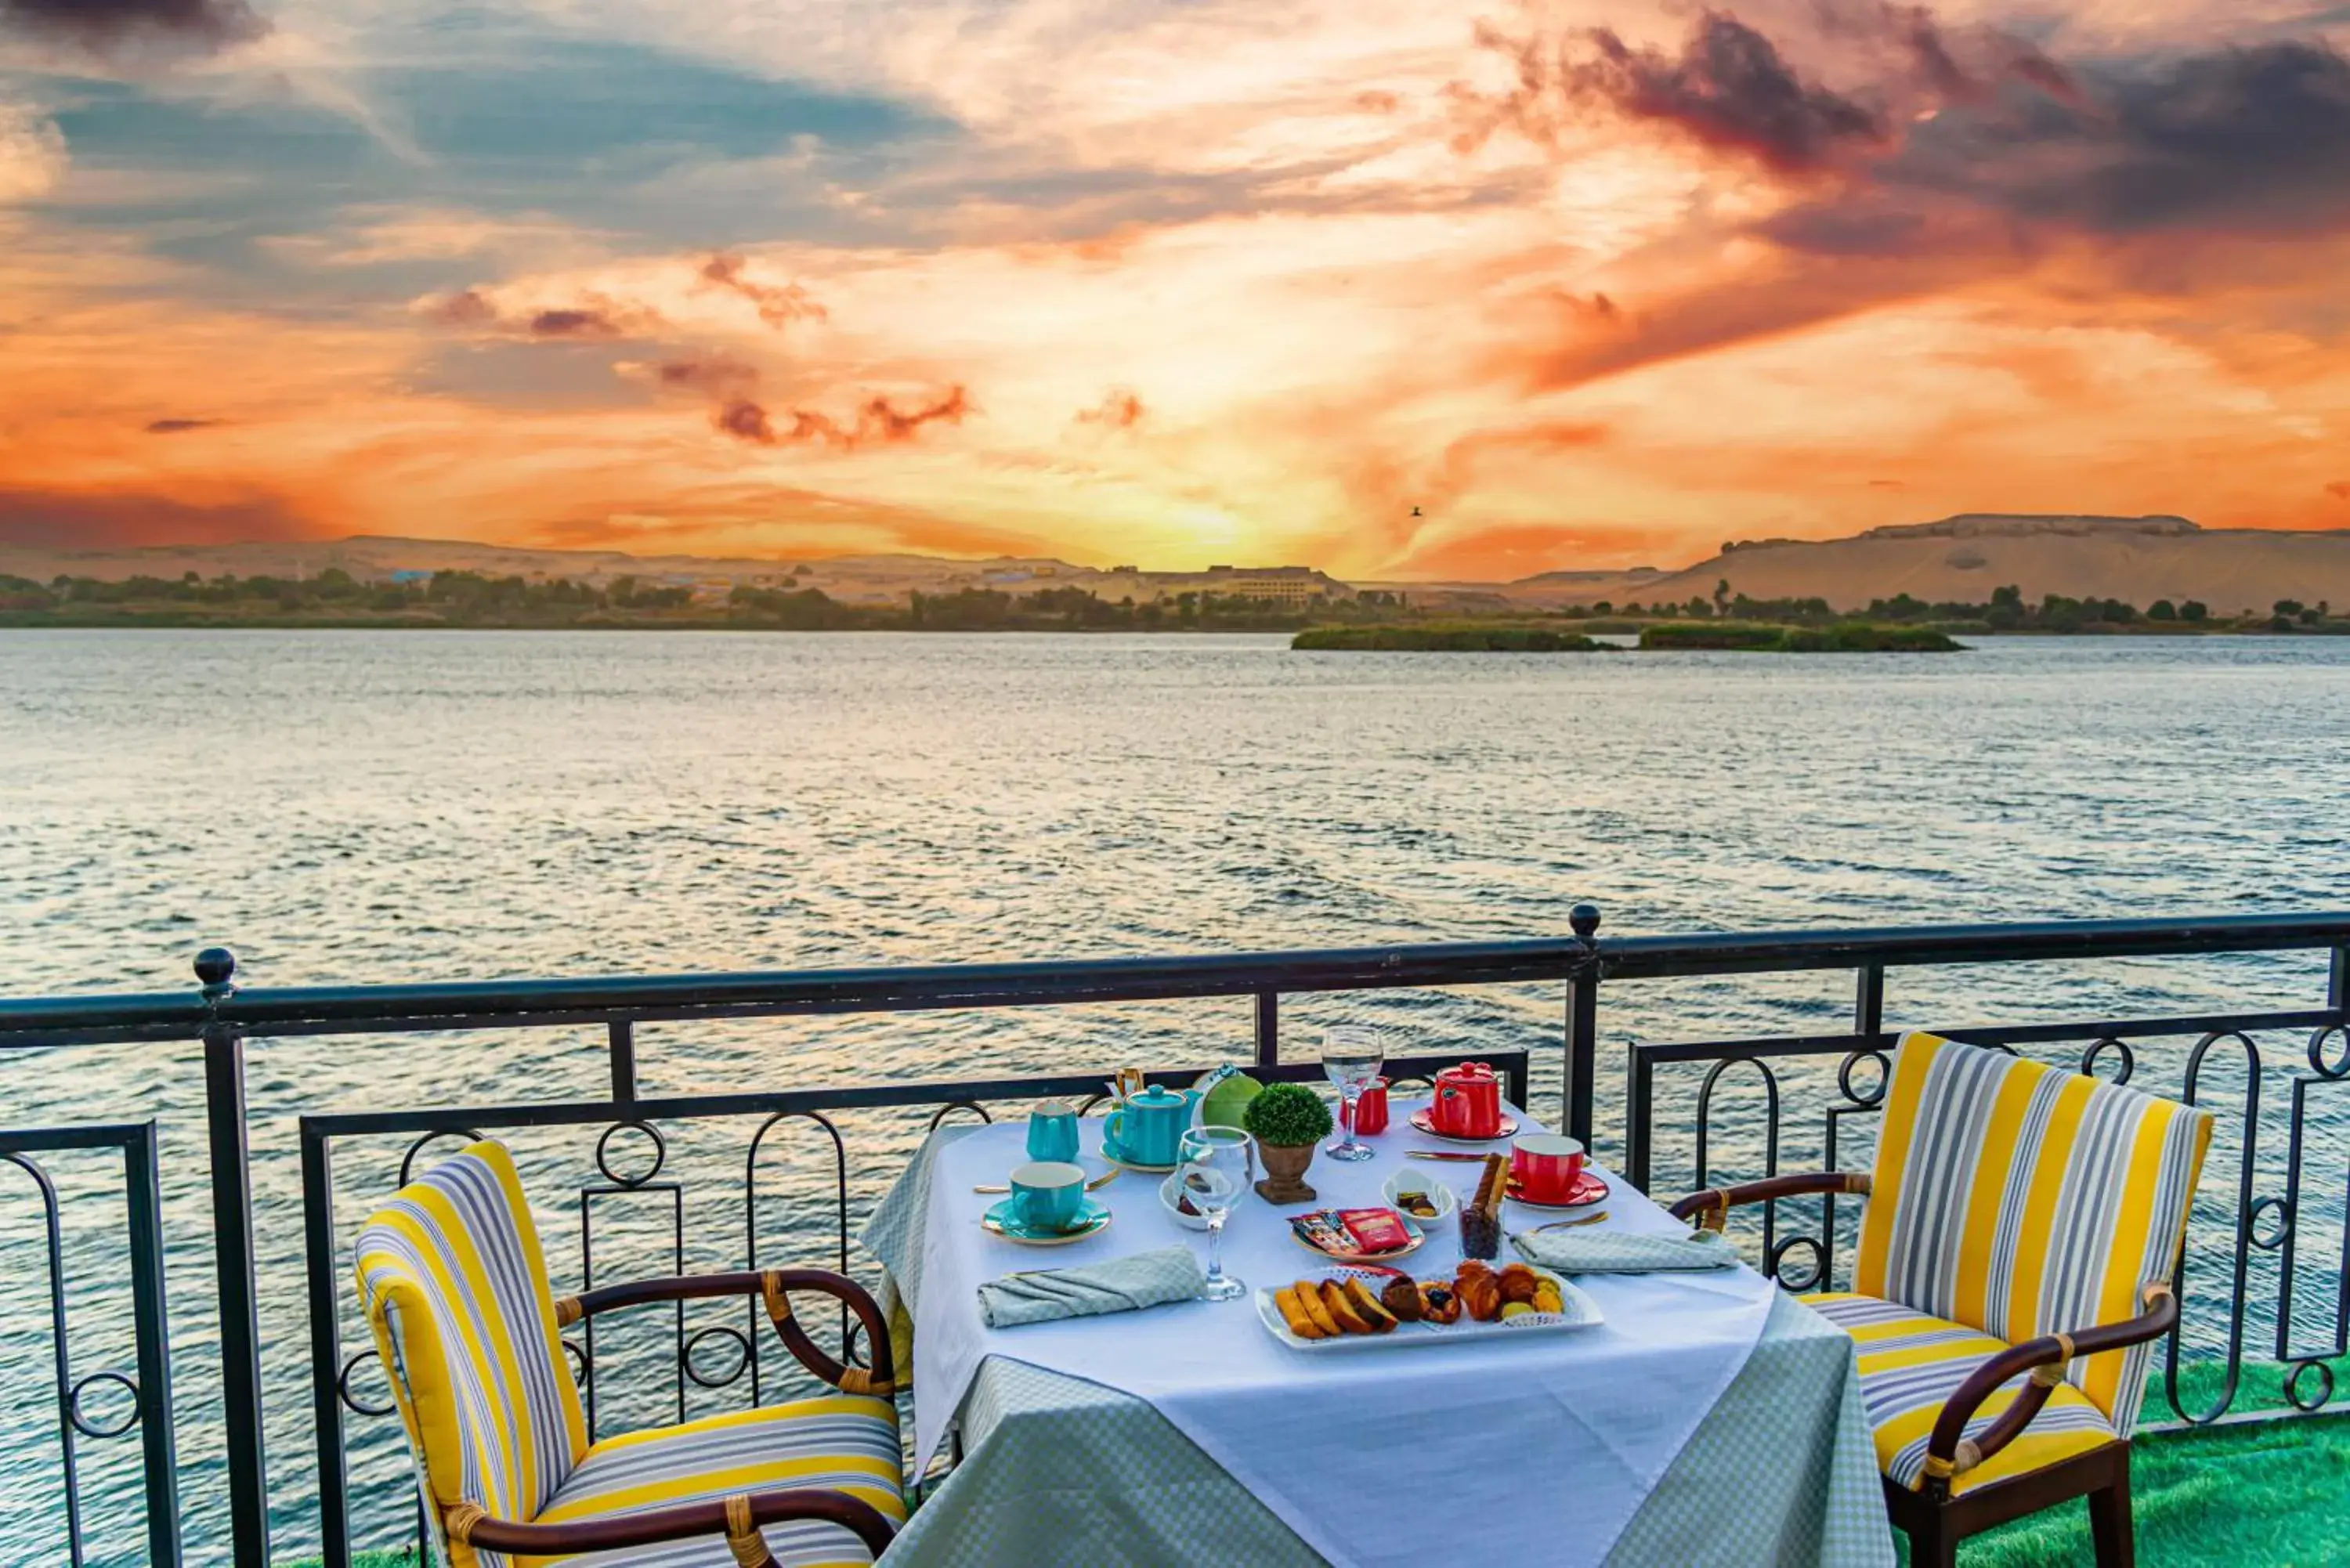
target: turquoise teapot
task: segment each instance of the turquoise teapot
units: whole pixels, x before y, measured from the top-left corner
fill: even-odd
[[[1201,1095],[1198,1089],[1179,1092],[1157,1085],[1128,1096],[1108,1113],[1104,1128],[1104,1151],[1112,1158],[1126,1165],[1171,1167],[1179,1161],[1181,1137],[1191,1126],[1193,1110]]]

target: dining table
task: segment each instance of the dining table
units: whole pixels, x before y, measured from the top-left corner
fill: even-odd
[[[1026,1158],[1021,1121],[936,1128],[874,1211],[861,1240],[885,1270],[885,1293],[910,1321],[915,1471],[935,1473],[884,1562],[918,1564],[1365,1564],[1539,1562],[1562,1567],[1881,1568],[1896,1561],[1850,1338],[1751,1268],[1570,1275],[1599,1320],[1570,1330],[1499,1334],[1461,1343],[1388,1343],[1318,1355],[1283,1343],[1261,1318],[1255,1293],[1336,1270],[1296,1239],[1288,1218],[1309,1208],[1377,1207],[1399,1168],[1468,1194],[1481,1165],[1413,1158],[1413,1151],[1506,1154],[1510,1144],[1440,1141],[1409,1121],[1426,1101],[1400,1096],[1369,1160],[1345,1164],[1317,1154],[1306,1174],[1316,1202],[1280,1205],[1243,1194],[1222,1235],[1222,1266],[1252,1287],[1243,1296],[1003,1328],[987,1326],[978,1287],[1017,1272],[1098,1263],[1167,1246],[1209,1247],[1161,1201],[1161,1174],[1124,1170],[1093,1194],[1111,1217],[1098,1232],[1051,1248],[1023,1244],[982,1226],[1011,1169]],[[1688,1227],[1595,1161],[1608,1195],[1572,1213],[1505,1203],[1508,1232],[1579,1218],[1590,1235],[1685,1236]],[[1458,1224],[1448,1217],[1392,1265],[1421,1279],[1450,1278],[1462,1258]],[[1107,1175],[1098,1116],[1080,1121],[1080,1164]],[[1514,1106],[1504,1108],[1523,1132],[1540,1125]]]

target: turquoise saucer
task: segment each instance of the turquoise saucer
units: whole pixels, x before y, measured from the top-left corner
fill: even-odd
[[[1085,1199],[1078,1226],[1067,1231],[1048,1231],[1031,1229],[1016,1217],[1012,1199],[1007,1199],[991,1207],[982,1218],[983,1229],[1017,1243],[1040,1246],[1065,1245],[1084,1240],[1104,1230],[1110,1222],[1112,1211],[1088,1196]]]
[[[1161,1164],[1144,1163],[1131,1157],[1105,1138],[1101,1147],[1100,1158],[1112,1166],[1139,1173],[1164,1174],[1173,1171],[1179,1162]]]

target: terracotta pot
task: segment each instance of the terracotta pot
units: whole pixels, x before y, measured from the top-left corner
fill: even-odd
[[[1255,1184],[1255,1191],[1269,1203],[1284,1205],[1315,1200],[1317,1194],[1302,1179],[1315,1152],[1315,1145],[1274,1146],[1259,1142],[1256,1147],[1267,1177]]]

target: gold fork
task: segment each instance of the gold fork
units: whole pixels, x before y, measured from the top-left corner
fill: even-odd
[[[1546,1223],[1534,1228],[1533,1233],[1541,1233],[1545,1231],[1587,1225],[1601,1221],[1608,1218],[1606,1210],[1592,1214],[1563,1220]]]

